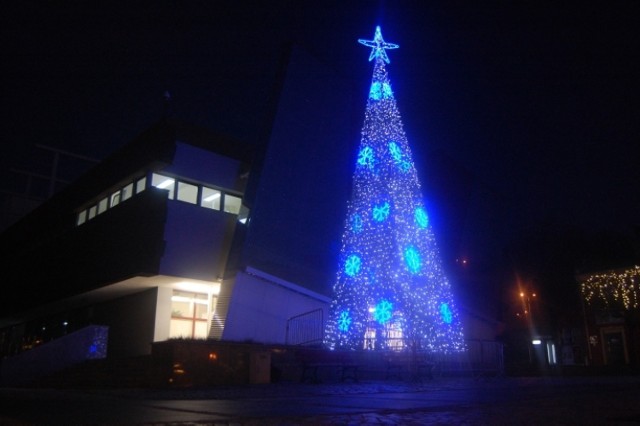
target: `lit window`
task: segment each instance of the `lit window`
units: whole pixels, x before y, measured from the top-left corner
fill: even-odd
[[[206,187],[202,187],[202,192],[200,205],[203,207],[212,209],[216,210],[220,210],[221,196],[221,191]]]
[[[173,199],[174,197],[175,179],[167,176],[156,174],[154,173],[152,176],[152,180],[151,185],[160,189],[168,190],[169,194],[169,199]]]
[[[240,212],[241,203],[241,199],[238,197],[233,196],[226,194],[225,193],[224,207],[224,211],[228,213],[237,214]]]
[[[113,207],[119,204],[120,203],[121,195],[121,191],[119,190],[111,195],[110,202],[110,207]]]
[[[177,200],[187,202],[193,204],[197,204],[198,191],[198,187],[194,185],[188,184],[183,182],[179,182],[178,187]]]
[[[88,219],[92,219],[96,216],[97,206],[93,206],[89,208]]]
[[[98,204],[98,208],[97,213],[100,214],[106,211],[107,210],[108,202],[108,197],[107,199],[106,197],[101,200],[100,200]]]
[[[122,189],[121,201],[123,201],[127,200],[132,197],[133,193],[133,183],[130,183]]]
[[[216,298],[202,293],[194,293],[174,290],[171,300],[171,308],[172,310],[169,336],[172,338],[180,337],[195,338],[207,338],[210,324],[210,320]]]
[[[137,195],[138,194],[145,190],[146,184],[146,177],[144,177],[136,181],[136,186],[135,190]]]
[[[247,224],[249,217],[250,210],[246,207],[247,206],[242,205],[238,217],[238,221],[244,224]]]
[[[86,222],[87,215],[87,211],[85,210],[84,210],[78,214],[77,219],[77,225],[80,225]]]

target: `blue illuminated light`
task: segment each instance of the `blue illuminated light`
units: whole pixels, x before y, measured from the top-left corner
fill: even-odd
[[[429,223],[428,215],[427,214],[423,207],[417,207],[415,210],[415,215],[414,213],[415,220],[418,226],[423,229],[427,227]]]
[[[368,168],[372,168],[374,164],[375,159],[374,158],[374,153],[371,147],[365,146],[360,151],[358,155],[357,163]]]
[[[348,257],[345,263],[345,271],[347,275],[353,277],[359,273],[361,268],[362,261],[359,256],[354,254]]]
[[[352,230],[356,233],[358,233],[362,231],[363,227],[363,222],[361,217],[359,214],[355,214],[352,218]]]
[[[384,42],[379,26],[372,40],[359,40],[371,53],[369,58],[374,62],[369,92],[363,94],[366,104],[359,148],[351,153],[354,169],[351,184],[351,197],[347,206],[336,277],[333,286],[333,299],[330,306],[324,343],[331,349],[347,350],[380,349],[406,350],[408,341],[429,352],[448,354],[465,350],[462,326],[440,257],[421,189],[418,172],[404,128],[393,90],[397,88],[389,78],[387,53],[399,46]]]
[[[375,32],[373,40],[358,39],[358,42],[368,47],[372,47],[372,51],[369,57],[369,62],[375,58],[381,58],[384,62],[389,63],[390,61],[384,49],[395,49],[399,47],[399,45],[385,42],[382,37],[381,32],[380,26],[377,26]]]
[[[414,274],[419,272],[421,268],[421,259],[420,254],[416,248],[412,246],[406,248],[404,253],[405,261],[410,272]]]
[[[389,99],[393,97],[393,93],[389,84],[385,82],[383,83],[376,81],[372,83],[369,94],[369,98],[378,101],[382,99]]]
[[[383,98],[388,99],[393,97],[393,93],[389,84],[385,82],[382,87],[382,94]]]
[[[343,332],[347,332],[349,329],[352,321],[351,319],[348,311],[342,311],[339,318],[338,319],[338,329]]]
[[[375,100],[379,100],[383,97],[383,93],[381,89],[381,83],[379,82],[373,82],[370,89],[369,96],[371,99]]]
[[[384,203],[377,205],[374,206],[372,212],[374,220],[378,222],[381,222],[387,219],[390,213],[390,205],[388,202],[384,202]]]
[[[453,315],[448,303],[442,303],[440,306],[440,312],[442,320],[446,323],[449,324],[451,323],[453,319]]]
[[[389,150],[393,159],[397,162],[400,162],[402,159],[402,152],[399,146],[394,142],[390,142],[389,145]]]
[[[393,305],[387,300],[381,300],[375,307],[373,314],[374,318],[378,323],[383,324],[387,323],[392,317]]]

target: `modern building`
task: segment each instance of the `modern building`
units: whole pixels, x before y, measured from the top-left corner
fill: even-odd
[[[330,181],[341,174],[324,163],[334,155],[346,164],[350,160],[348,147],[350,92],[335,76],[335,71],[319,65],[318,61],[301,49],[291,49],[278,81],[263,144],[248,144],[175,119],[164,119],[0,234],[0,250],[6,266],[0,276],[9,297],[0,300],[0,357],[11,355],[92,324],[109,327],[108,357],[126,357],[150,353],[152,343],[174,338],[204,338],[281,344],[307,338],[321,341],[329,288],[322,289],[331,267],[323,268],[333,256],[331,238],[338,238],[339,231],[322,232],[328,223],[340,227],[339,212],[328,199],[332,196],[344,198]],[[292,333],[291,318],[313,319],[312,333]],[[307,88],[333,77],[333,88],[320,93]],[[325,124],[330,118],[336,123],[328,131]]]

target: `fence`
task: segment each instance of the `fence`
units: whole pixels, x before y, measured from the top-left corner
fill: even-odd
[[[285,343],[288,345],[315,346],[319,346],[323,343],[324,329],[324,316],[322,307],[318,309],[292,317],[287,320],[286,333],[286,338]]]

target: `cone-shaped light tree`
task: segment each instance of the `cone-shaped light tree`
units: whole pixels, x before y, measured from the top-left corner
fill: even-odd
[[[444,273],[427,211],[424,204],[419,180],[386,69],[389,60],[385,50],[399,47],[384,41],[378,26],[373,40],[358,40],[372,49],[369,60],[374,62],[373,76],[366,107],[364,123],[353,178],[352,196],[349,204],[339,264],[326,332],[326,343],[330,348],[347,349],[417,348],[435,352],[453,352],[462,350],[464,346],[463,333],[449,283]]]

